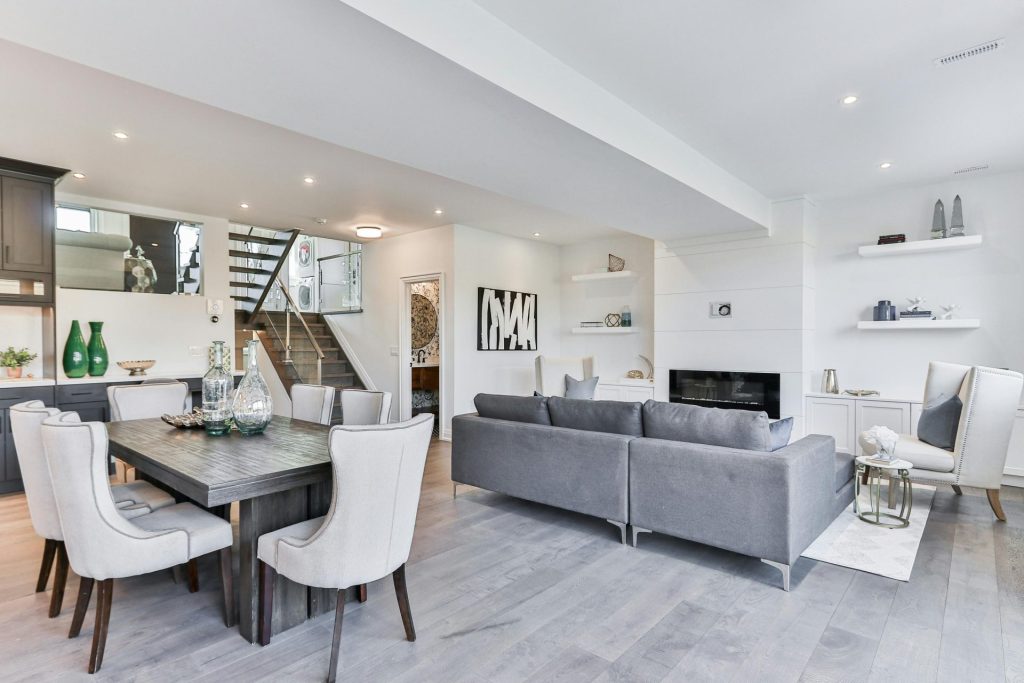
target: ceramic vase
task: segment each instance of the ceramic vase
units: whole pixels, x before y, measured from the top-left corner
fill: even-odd
[[[89,322],[90,329],[91,333],[87,348],[88,354],[88,374],[91,376],[102,376],[106,373],[109,363],[109,357],[107,348],[102,333],[103,322]]]
[[[224,360],[225,342],[216,340],[213,344],[213,357],[210,368],[203,378],[202,383],[202,410],[205,430],[208,435],[215,436],[227,434],[230,429],[231,405],[230,397],[233,384],[233,377],[224,367]]]
[[[235,424],[243,435],[254,435],[262,433],[272,420],[272,400],[268,386],[259,371],[257,362],[258,340],[249,340],[247,344],[247,369],[235,393],[232,405],[232,413]]]
[[[64,374],[70,378],[80,378],[85,376],[89,369],[89,359],[86,345],[78,320],[72,320],[71,329],[65,344],[62,362]]]

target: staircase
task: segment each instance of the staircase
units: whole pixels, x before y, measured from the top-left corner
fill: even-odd
[[[232,260],[228,270],[232,274],[230,285],[235,292],[231,297],[236,303],[236,307],[246,313],[248,321],[252,321],[262,308],[270,291],[277,280],[294,242],[299,234],[298,230],[274,231],[250,229],[248,233],[229,232],[230,245],[229,256]]]

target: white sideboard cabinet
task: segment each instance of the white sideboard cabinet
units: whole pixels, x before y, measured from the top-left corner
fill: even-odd
[[[633,402],[645,402],[654,398],[654,384],[649,380],[633,380],[625,378],[608,381],[600,381],[597,388],[595,398],[599,400],[609,400]]]
[[[904,399],[895,399],[875,396],[867,397],[857,397],[840,394],[813,393],[805,395],[806,430],[807,434],[822,434],[832,436],[836,441],[837,452],[862,455],[858,442],[858,434],[876,425],[887,427],[898,433],[916,435],[917,422],[920,416],[921,402]]]

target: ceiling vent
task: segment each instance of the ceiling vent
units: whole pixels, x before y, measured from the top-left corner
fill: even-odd
[[[990,167],[987,163],[983,165],[975,165],[962,168],[954,171],[953,174],[958,175],[976,172],[986,170]]]
[[[935,59],[934,62],[937,66],[945,66],[959,63],[975,57],[993,52],[1003,46],[1005,42],[1005,38],[1001,38],[990,41]]]

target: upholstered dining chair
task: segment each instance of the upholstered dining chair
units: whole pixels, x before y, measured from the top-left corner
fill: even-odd
[[[318,385],[296,383],[291,387],[292,418],[309,422],[314,422],[324,425],[331,425],[335,394],[334,387]]]
[[[391,392],[386,392],[352,389],[341,391],[342,421],[344,425],[362,425],[385,424],[389,421],[391,408],[392,396]]]
[[[566,392],[566,383],[565,376],[568,375],[578,380],[585,380],[594,377],[594,358],[590,356],[586,357],[554,357],[538,355],[535,360],[535,371],[536,391],[545,396],[555,396],[564,397]]]
[[[52,618],[60,615],[68,572],[68,561],[50,476],[43,448],[41,430],[43,421],[60,413],[59,409],[46,407],[40,400],[19,403],[10,408],[10,422],[32,524],[36,534],[44,539],[44,550],[36,587],[36,593],[45,591],[51,572],[55,566],[54,583],[48,615]],[[134,518],[174,504],[173,497],[149,483],[140,481],[130,484],[110,486],[110,495],[121,517]]]
[[[924,442],[916,436],[900,434],[895,450],[896,457],[912,462],[911,478],[915,481],[924,481],[951,485],[959,496],[963,485],[985,489],[993,513],[1001,522],[1006,519],[999,497],[1008,449],[1016,413],[1024,386],[1024,375],[1013,371],[980,366],[970,366],[931,361],[927,374],[923,403],[926,408],[956,396],[962,404],[951,451]],[[866,454],[873,455],[878,449],[861,435],[860,443]]]
[[[108,386],[107,391],[111,422],[141,419],[158,418],[165,414],[177,415],[191,410],[191,395],[187,384],[176,380],[163,378],[150,378],[138,384]],[[128,482],[128,472],[135,468],[123,462],[123,481]]]
[[[346,589],[392,575],[407,639],[414,642],[416,636],[409,604],[405,575],[416,519],[425,462],[433,427],[433,415],[421,414],[406,422],[380,425],[335,425],[329,433],[329,450],[333,468],[333,495],[328,514],[260,536],[257,549],[260,572],[258,639],[261,646],[270,644],[274,578],[277,573],[304,585],[338,590],[328,681],[336,680]]]
[[[108,439],[105,424],[97,422],[81,422],[76,413],[66,412],[46,419],[42,425],[42,439],[68,558],[72,569],[80,576],[80,588],[69,637],[77,637],[84,621],[94,584],[99,582],[95,624],[88,671],[93,674],[101,668],[111,613],[113,580],[144,574],[188,563],[200,556],[219,551],[224,595],[225,624],[234,625],[231,564],[232,529],[230,523],[189,503],[179,503],[131,520],[121,517],[110,496],[107,472]]]

